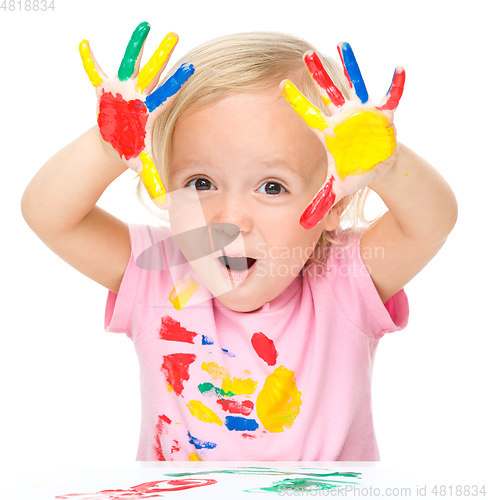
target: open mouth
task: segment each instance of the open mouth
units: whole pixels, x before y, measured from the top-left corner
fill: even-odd
[[[233,257],[221,256],[217,258],[223,266],[230,270],[239,272],[245,271],[251,268],[255,263],[257,259],[242,257]]]

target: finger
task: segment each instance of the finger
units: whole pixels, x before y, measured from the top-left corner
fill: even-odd
[[[139,73],[137,79],[136,91],[141,93],[146,89],[147,89],[153,80],[157,80],[166,65],[170,55],[178,41],[178,36],[174,33],[168,33],[150,59]]]
[[[193,74],[195,70],[193,64],[184,63],[178,69],[167,81],[146,98],[145,103],[150,113],[160,106],[169,98],[177,93],[183,85]]]
[[[307,52],[304,56],[304,61],[313,80],[320,90],[325,91],[330,99],[329,103],[325,102],[327,106],[331,101],[334,106],[339,107],[345,104],[345,100],[340,90],[336,86],[327,71],[324,67],[320,58],[315,52]]]
[[[84,68],[91,82],[94,87],[98,87],[107,76],[105,74],[101,69],[98,64],[93,55],[87,40],[83,40],[79,45],[79,50],[82,60]]]
[[[334,204],[336,197],[333,189],[334,177],[330,176],[311,202],[303,212],[300,218],[300,225],[305,229],[310,229],[314,227],[319,223]]]
[[[376,109],[381,110],[395,110],[398,106],[398,105],[403,93],[405,81],[405,71],[403,67],[400,66],[396,68],[390,88],[387,93],[380,106],[376,106]]]
[[[349,82],[351,88],[353,88],[357,96],[363,104],[367,102],[369,98],[367,90],[358,65],[351,47],[349,43],[345,42],[341,42],[338,46],[338,50],[340,55],[344,70],[344,72]]]
[[[286,80],[280,84],[282,88],[281,92],[284,97],[292,106],[294,110],[304,121],[308,126],[314,129],[323,130],[329,127],[329,124],[319,109],[312,105],[305,96],[303,96],[291,81]]]
[[[126,50],[118,71],[118,77],[120,81],[125,81],[132,77],[135,69],[136,63],[140,58],[140,53],[150,29],[150,25],[146,22],[141,22],[133,32],[130,40],[126,48]]]
[[[139,158],[142,162],[142,169],[139,175],[151,199],[157,206],[163,206],[166,202],[166,192],[158,171],[152,159],[148,153],[143,152],[139,154]]]

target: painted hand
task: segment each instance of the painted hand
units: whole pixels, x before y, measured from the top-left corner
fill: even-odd
[[[307,52],[304,56],[304,61],[317,89],[331,115],[327,117],[306,99],[288,79],[281,83],[282,95],[292,105],[294,110],[317,135],[327,150],[328,166],[327,178],[324,184],[300,216],[300,223],[306,230],[315,227],[332,207],[340,201],[343,197],[369,185],[395,163],[398,154],[395,128],[393,124],[393,116],[403,92],[406,71],[401,67],[396,68],[391,86],[383,100],[377,107],[370,100],[356,60],[349,44],[344,42],[337,45],[348,83],[350,96],[347,100],[335,85],[315,52]]]
[[[85,71],[96,90],[98,102],[97,107],[98,124],[102,139],[111,146],[128,166],[139,174],[153,202],[161,209],[166,202],[166,192],[153,160],[152,141],[152,133],[155,120],[194,72],[192,64],[183,64],[165,83],[152,93],[158,82],[161,74],[166,66],[178,40],[176,33],[168,33],[145,66],[139,71],[144,44],[151,26],[143,21],[134,31],[127,47],[117,75],[111,78],[107,77],[98,64],[94,57],[87,40],[81,41],[79,48]]]

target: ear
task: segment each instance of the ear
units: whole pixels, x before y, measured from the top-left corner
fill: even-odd
[[[342,198],[338,203],[331,208],[322,221],[322,226],[324,230],[328,231],[332,231],[336,229],[340,225],[341,216],[343,212],[347,206],[347,202],[348,202],[347,198]]]

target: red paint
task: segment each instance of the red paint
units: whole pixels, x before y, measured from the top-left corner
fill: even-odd
[[[253,347],[256,352],[260,358],[264,360],[269,366],[275,365],[278,354],[275,347],[274,342],[261,332],[258,332],[253,334],[251,341]]]
[[[165,434],[168,434],[169,429],[164,426],[165,423],[169,425],[172,421],[165,415],[163,414],[158,416],[158,422],[156,428],[157,433],[155,437],[155,452],[157,457],[159,461],[166,461],[161,446],[160,437],[165,429]]]
[[[183,390],[183,381],[189,380],[189,365],[195,361],[196,355],[189,353],[177,353],[169,355],[163,357],[163,363],[161,369],[165,374],[167,382],[171,385],[176,395],[180,396]]]
[[[161,318],[161,327],[159,333],[159,335],[162,340],[166,340],[184,342],[194,344],[193,339],[197,334],[197,333],[186,329],[185,327],[182,327],[180,323],[169,316],[164,316],[166,317]]]
[[[398,105],[403,93],[405,81],[405,71],[402,67],[398,67],[395,72],[392,83],[386,103],[380,107],[375,107],[379,110],[395,110],[398,106]]]
[[[163,498],[156,493],[162,492],[177,491],[200,487],[217,483],[215,479],[199,479],[193,478],[191,479],[184,479],[162,480],[143,483],[139,485],[131,487],[127,490],[105,490],[95,493],[78,493],[56,496],[55,499],[65,499],[82,496],[86,500],[115,500],[119,499],[130,500],[157,498]],[[165,482],[171,488],[158,488],[157,486],[161,485]]]
[[[336,197],[332,190],[334,178],[333,175],[303,212],[300,218],[300,224],[305,229],[310,229],[316,226],[320,222],[327,212],[333,205]]]
[[[171,454],[172,454],[176,452],[180,451],[180,448],[181,449],[178,441],[177,440],[173,440],[173,444],[171,450]]]
[[[246,416],[250,415],[254,408],[254,404],[251,400],[246,400],[242,402],[230,399],[220,399],[216,401],[222,408],[225,411],[227,411],[232,414],[241,414]]]
[[[253,439],[257,436],[254,435],[252,435],[245,433],[244,433],[243,432],[242,437]]]
[[[306,53],[304,56],[304,61],[315,82],[324,90],[326,91],[332,103],[338,107],[344,105],[345,101],[344,97],[340,91],[335,85],[333,81],[324,67],[318,55],[314,51],[312,54]]]
[[[146,125],[149,114],[145,104],[139,99],[127,101],[123,99],[122,95],[118,93],[114,96],[111,92],[103,92],[99,102],[99,107],[98,124],[102,138],[111,145],[119,154],[122,158],[129,159],[137,157],[145,147]]]

